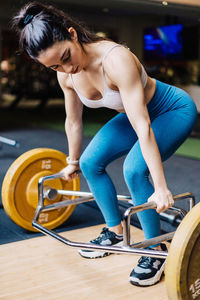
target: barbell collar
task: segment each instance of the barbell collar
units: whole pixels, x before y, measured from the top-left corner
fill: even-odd
[[[58,194],[58,193],[57,189],[53,188],[51,188],[48,186],[44,186],[43,189],[43,197],[48,199],[49,200],[53,201],[57,198]]]

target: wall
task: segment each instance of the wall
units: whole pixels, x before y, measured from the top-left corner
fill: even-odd
[[[148,27],[160,25],[165,25],[165,16],[149,15],[142,15],[120,16],[111,16],[107,14],[97,15],[86,14],[82,15],[76,14],[74,12],[74,16],[88,24],[90,28],[97,27],[102,30],[103,29],[113,30],[117,33],[119,42],[125,42],[130,49],[136,54],[140,60],[142,60],[143,52],[143,31],[145,27]],[[120,18],[120,23],[119,21]]]
[[[141,61],[143,61],[143,31],[145,27],[164,25],[168,22],[179,21],[178,18],[161,15],[143,14],[136,14],[118,15],[112,15],[99,11],[99,13],[95,12],[90,12],[72,9],[68,11],[76,18],[85,22],[92,29],[96,31],[98,30],[102,30],[111,32],[114,37],[116,37],[117,41],[126,43],[128,47],[132,50]],[[3,1],[0,5],[0,28],[8,28],[9,26],[8,22],[13,14],[18,9],[12,5]],[[200,37],[199,39],[199,46],[200,44]],[[195,100],[197,97],[195,93]],[[19,5],[18,3],[15,4]],[[200,46],[199,49],[200,52]],[[199,56],[200,59],[200,53]],[[198,64],[198,62],[195,63]]]

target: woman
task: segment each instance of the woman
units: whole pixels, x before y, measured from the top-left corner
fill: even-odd
[[[80,168],[85,177],[99,207],[104,216],[107,227],[103,229],[99,237],[91,241],[91,243],[113,245],[118,245],[122,243],[122,226],[117,201],[115,188],[105,169],[110,162],[126,153],[124,165],[124,176],[135,206],[148,201],[154,201],[157,205],[157,211],[151,210],[137,213],[146,239],[152,238],[160,235],[159,214],[174,204],[173,197],[167,186],[163,169],[162,162],[171,156],[189,135],[194,125],[197,113],[195,105],[189,95],[177,88],[158,81],[149,77],[137,57],[127,48],[112,41],[98,37],[88,31],[76,22],[71,20],[65,13],[50,6],[46,6],[40,3],[32,2],[24,7],[13,19],[13,25],[19,33],[19,43],[21,50],[26,52],[30,57],[47,67],[57,71],[58,82],[64,93],[67,118],[65,125],[69,148],[68,165],[63,171],[65,180],[71,180],[77,176],[76,171]],[[82,117],[83,105],[93,108],[102,107],[107,107],[120,112],[105,125],[92,140],[81,156],[82,132]],[[129,279],[133,285],[147,286],[157,283],[163,274],[165,260],[146,257],[142,257],[131,273]],[[83,257],[90,258],[104,257],[110,253],[103,252],[80,250],[79,252]],[[167,250],[164,244],[154,245],[154,249]],[[149,182],[149,173],[151,174],[153,185]]]

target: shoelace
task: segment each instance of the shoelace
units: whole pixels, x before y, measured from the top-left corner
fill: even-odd
[[[113,234],[113,233],[109,231],[109,229],[105,227],[104,229],[103,227],[101,234],[100,232],[100,236],[95,239],[90,242],[92,243],[99,244],[104,240],[111,238],[112,238]]]
[[[142,256],[139,260],[138,263],[139,266],[142,267],[146,268],[151,267],[152,267],[152,265],[156,260],[155,258]]]

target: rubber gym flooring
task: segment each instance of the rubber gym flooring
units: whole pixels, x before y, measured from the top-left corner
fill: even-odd
[[[1,127],[0,135],[9,138],[17,140],[20,144],[20,148],[15,148],[5,145],[2,146],[0,150],[0,187],[1,187],[3,179],[7,170],[13,161],[21,154],[33,148],[44,147],[54,148],[64,152],[68,153],[65,133],[62,131],[46,128],[39,122],[33,126],[24,122],[24,126],[13,126],[12,120],[8,118],[6,127],[5,122]],[[173,194],[177,194],[187,192],[192,192],[196,198],[197,203],[200,198],[199,180],[200,166],[200,160],[188,158],[181,156],[175,155],[164,163],[165,172],[169,187]],[[68,220],[56,230],[59,231],[63,231],[86,227],[104,223],[103,218],[95,203],[95,202],[78,205]],[[5,212],[1,206],[0,213],[0,226],[1,230],[0,237],[0,244],[8,243],[34,237],[41,235],[40,233],[32,233],[25,230],[16,225],[5,213]],[[128,194],[127,188],[123,179],[122,168],[124,157],[122,157],[111,164],[107,169],[113,180],[119,194]],[[81,190],[88,191],[88,185],[81,174]],[[83,148],[84,149],[91,139],[90,137],[84,137]],[[162,221],[162,230],[167,230],[171,226]],[[34,118],[33,113],[28,112],[26,118]],[[47,121],[49,117],[47,110],[43,115],[43,116]],[[180,202],[179,206],[186,208],[186,204]],[[122,213],[126,207],[124,205],[120,205]],[[35,118],[37,121],[37,113],[35,112]],[[18,113],[16,111],[15,116],[17,117]]]

